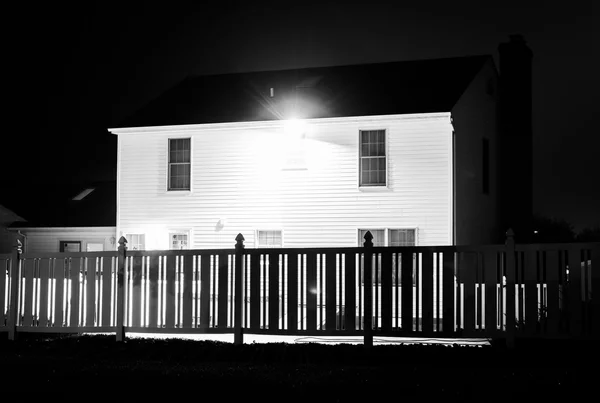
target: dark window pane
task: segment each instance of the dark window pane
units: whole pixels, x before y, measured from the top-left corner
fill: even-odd
[[[374,184],[376,184],[378,179],[377,176],[377,171],[369,171],[369,183]]]
[[[366,185],[369,184],[369,176],[368,172],[364,172],[363,170],[361,177],[361,183],[362,185]]]

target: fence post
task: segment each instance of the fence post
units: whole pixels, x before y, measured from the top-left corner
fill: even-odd
[[[242,315],[243,303],[242,271],[244,256],[244,243],[243,245],[244,237],[240,232],[236,237],[235,254],[235,312],[234,335],[234,345],[243,345]]]
[[[506,342],[508,348],[515,348],[515,291],[516,271],[514,233],[512,229],[507,229],[505,246],[506,248]]]
[[[364,244],[364,302],[364,346],[368,351],[373,347],[373,328],[372,324],[373,316],[373,303],[372,299],[373,287],[372,264],[372,250],[373,244],[372,242],[373,236],[370,231],[368,231],[364,236],[365,241]]]
[[[124,311],[125,307],[124,300],[124,277],[126,254],[127,247],[126,245],[127,241],[125,237],[121,236],[119,240],[118,254],[117,295],[116,326],[117,326],[116,335],[116,342],[123,342],[125,337],[124,324]]]
[[[19,311],[18,307],[19,299],[18,297],[20,285],[20,267],[22,248],[22,243],[17,238],[11,261],[10,286],[9,321],[9,332],[8,336],[9,340],[16,340],[17,334],[18,312]]]

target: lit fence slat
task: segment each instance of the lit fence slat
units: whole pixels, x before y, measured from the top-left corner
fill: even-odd
[[[402,252],[401,257],[401,308],[402,330],[406,332],[412,332],[413,330],[413,272],[416,268],[413,268],[413,253],[409,252]]]
[[[147,326],[152,329],[157,328],[158,324],[159,310],[158,310],[159,280],[159,256],[150,256],[149,262],[149,266],[147,271],[149,284],[148,290],[148,321]]]
[[[34,277],[34,267],[36,263],[35,259],[26,259],[23,263],[23,277],[25,286],[23,291],[21,293],[21,300],[22,298],[24,308],[21,314],[23,318],[22,325],[25,326],[33,326],[33,311],[35,299],[34,298],[35,296],[33,291]]]
[[[457,292],[461,292],[464,296],[462,309],[457,309],[457,320],[462,319],[464,334],[473,334],[475,330],[475,314],[476,310],[475,299],[475,284],[477,265],[477,253],[460,253],[459,257],[458,277],[460,282]],[[459,308],[460,304],[461,298],[457,297]],[[460,283],[462,283],[462,291],[461,287]]]
[[[336,282],[337,275],[336,270],[336,253],[327,253],[325,256],[325,279],[326,277],[325,286],[326,290],[325,301],[326,308],[325,325],[326,330],[336,330],[336,324]]]
[[[292,332],[298,329],[298,254],[294,253],[290,253],[288,256],[288,267],[287,282],[288,288],[287,292],[288,304],[288,309],[287,324],[288,330]]]
[[[386,251],[381,253],[381,295],[381,328],[383,332],[389,332],[392,328],[392,255],[390,251]]]
[[[201,279],[200,292],[200,327],[204,329],[208,329],[210,322],[210,284],[211,280],[210,265],[210,254],[203,254],[201,257],[201,268],[200,275]]]
[[[307,303],[306,320],[306,330],[309,332],[315,332],[317,328],[317,273],[316,266],[317,254],[313,252],[308,252],[306,258],[306,299]]]
[[[132,256],[131,261],[130,259],[131,265],[129,271],[131,278],[131,290],[132,290],[130,298],[131,308],[131,320],[128,326],[137,327],[141,326],[141,315],[142,303],[141,298],[142,294],[141,290],[142,282],[142,256]]]
[[[454,252],[444,251],[443,256],[442,274],[443,282],[442,288],[443,298],[443,302],[442,313],[443,317],[442,328],[443,332],[447,334],[454,333],[455,331],[455,283]]]
[[[102,308],[101,307],[102,317],[101,326],[108,326],[112,325],[111,320],[111,311],[115,300],[112,292],[113,277],[116,267],[114,266],[115,262],[115,258],[104,258],[101,275],[102,300],[101,298]]]
[[[186,255],[184,258],[184,265],[183,276],[184,280],[183,291],[183,298],[182,302],[183,318],[182,326],[185,328],[190,328],[192,325],[192,312],[193,272],[193,265],[195,256]]]
[[[70,316],[69,327],[76,327],[80,325],[80,288],[83,270],[82,268],[83,258],[79,257],[71,257],[69,263],[70,285],[70,292],[71,296],[70,301]]]
[[[39,322],[38,326],[43,327],[48,327],[48,289],[49,281],[50,259],[46,258],[44,259],[40,259],[39,266],[39,290],[40,288],[39,297]]]
[[[279,287],[279,253],[268,253],[269,261],[269,281],[268,286],[269,290],[268,301],[269,329],[278,330],[279,328],[279,306],[280,302]]]
[[[6,303],[8,299],[8,278],[10,266],[10,256],[4,256],[0,258],[0,328],[5,327],[8,319],[7,310],[8,307]]]
[[[426,251],[422,253],[422,315],[421,313],[422,329],[423,333],[428,334],[433,333],[433,283],[433,255],[431,251]]]
[[[228,295],[229,267],[228,259],[229,255],[225,254],[218,254],[218,261],[219,262],[218,271],[218,328],[228,328],[228,309],[229,295]]]
[[[345,304],[344,317],[345,325],[344,329],[352,331],[356,330],[356,279],[356,254],[351,252],[345,254],[345,295]]]
[[[99,272],[99,263],[101,258],[91,257],[86,259],[86,274],[85,293],[86,299],[85,303],[86,307],[85,318],[84,322],[86,326],[94,326],[96,321],[96,288],[97,284],[96,279]]]
[[[53,325],[56,327],[62,327],[66,317],[64,310],[64,302],[66,298],[65,279],[65,258],[56,258],[54,261],[54,269],[55,287],[56,287],[54,295],[54,318]]]
[[[174,328],[175,322],[175,284],[176,272],[175,274],[176,266],[176,255],[167,255],[166,264],[166,270],[162,271],[166,274],[166,291],[163,297],[164,304],[165,310],[165,327],[170,329]]]

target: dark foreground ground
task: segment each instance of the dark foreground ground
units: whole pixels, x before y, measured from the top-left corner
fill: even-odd
[[[563,344],[537,342],[517,345],[515,350],[506,350],[503,346],[479,347],[428,345],[411,345],[375,346],[369,354],[359,345],[279,344],[247,344],[237,347],[229,343],[200,341],[142,339],[131,339],[119,344],[114,341],[114,336],[67,336],[21,335],[17,342],[8,341],[5,334],[0,334],[1,396],[6,398],[11,390],[19,400],[29,401],[34,398],[55,400],[172,401],[228,401],[242,399],[246,401],[311,402],[361,401],[366,402],[397,402],[438,399],[444,401],[510,402],[519,401],[595,401],[600,384],[598,348],[589,343]]]

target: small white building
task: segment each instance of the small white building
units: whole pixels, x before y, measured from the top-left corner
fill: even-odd
[[[129,249],[233,248],[237,233],[243,233],[247,247],[361,246],[366,230],[373,232],[375,245],[439,245],[491,243],[503,237],[504,231],[498,227],[496,195],[496,92],[498,77],[491,55],[457,58],[194,77],[186,79],[111,132],[118,135],[116,232],[127,237]]]

